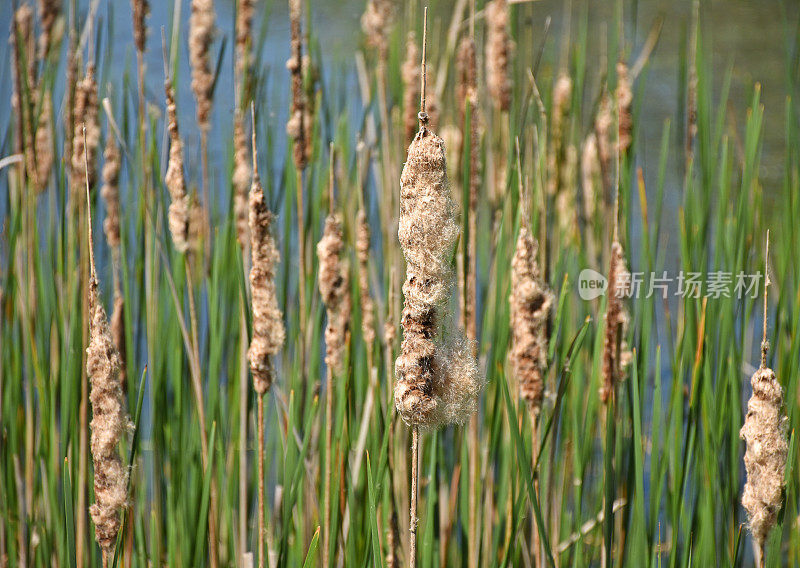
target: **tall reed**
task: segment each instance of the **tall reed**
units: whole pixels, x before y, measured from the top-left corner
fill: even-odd
[[[258,170],[258,159],[256,141],[255,114],[253,109],[252,114],[252,165],[253,177],[249,197],[249,221],[252,265],[249,276],[252,293],[253,332],[248,354],[257,400],[258,456],[258,556],[259,568],[263,568],[265,564],[264,542],[266,537],[265,519],[264,456],[264,395],[269,389],[274,379],[271,358],[279,352],[285,340],[283,315],[278,305],[275,283],[275,268],[280,259],[278,250],[271,234],[273,215],[267,206]]]

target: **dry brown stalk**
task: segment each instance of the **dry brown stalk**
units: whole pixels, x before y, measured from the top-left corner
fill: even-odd
[[[748,402],[745,420],[740,432],[740,437],[747,444],[744,459],[747,477],[742,497],[742,504],[747,511],[748,527],[754,540],[758,566],[762,568],[765,564],[765,543],[770,532],[776,526],[783,499],[785,473],[788,451],[787,435],[789,418],[784,414],[783,390],[773,370],[767,366],[766,359],[769,346],[767,339],[767,288],[770,283],[768,271],[769,237],[768,231],[766,248],[763,329],[760,366],[751,378],[752,394]]]
[[[84,179],[88,178],[90,186],[94,186],[97,178],[97,149],[99,145],[100,131],[98,119],[98,99],[94,65],[90,62],[86,67],[85,77],[75,86],[75,105],[73,113],[73,132],[80,132],[81,125],[85,125],[86,137],[74,136],[72,151],[72,178],[73,200],[76,204],[81,196]]]
[[[511,78],[510,61],[514,47],[509,30],[509,22],[510,16],[507,0],[493,0],[485,6],[485,16],[487,25],[486,52],[486,83],[489,94],[493,101],[495,108],[504,112],[508,111],[511,105],[513,84]]]
[[[406,56],[401,67],[401,74],[404,87],[403,90],[403,120],[404,124],[406,145],[410,145],[416,135],[418,127],[417,116],[418,107],[420,96],[420,85],[419,81],[420,71],[420,53],[416,43],[414,34],[410,31],[406,43]]]
[[[190,210],[190,201],[187,194],[183,166],[183,143],[179,132],[174,92],[171,81],[167,75],[164,82],[167,107],[167,115],[170,144],[169,159],[165,179],[165,183],[169,191],[171,198],[168,215],[169,228],[175,248],[183,254],[189,248]]]
[[[520,229],[515,252],[512,262],[512,276],[510,302],[510,324],[512,335],[512,345],[510,359],[514,373],[517,379],[521,398],[526,401],[529,410],[534,417],[538,416],[541,407],[544,390],[544,378],[546,373],[548,341],[547,332],[547,318],[553,302],[553,295],[541,279],[540,272],[537,261],[538,243],[524,224]]]
[[[210,123],[214,77],[211,67],[210,49],[213,39],[215,23],[214,0],[192,0],[191,5],[189,40],[189,50],[192,80],[191,85],[196,101],[197,109],[196,113],[198,125],[203,133],[207,133],[210,127]]]
[[[241,112],[237,110],[234,120],[234,168],[232,178],[232,182],[234,190],[234,214],[238,241],[241,247],[245,247],[249,240],[248,215],[248,194],[252,173],[249,161],[247,144]]]
[[[92,239],[88,176],[84,177],[87,204],[88,236],[90,265],[89,295],[88,300],[91,317],[89,329],[90,337],[87,349],[86,371],[91,383],[90,399],[92,408],[91,435],[91,450],[94,467],[94,483],[95,503],[88,509],[95,525],[95,536],[105,558],[113,549],[120,526],[120,510],[125,506],[127,499],[127,483],[128,473],[121,460],[118,449],[119,440],[128,427],[119,377],[120,365],[118,354],[112,340],[105,311],[99,300],[97,278],[92,251],[93,244]],[[83,170],[88,172],[88,163]],[[87,136],[85,127],[82,135]]]
[[[53,33],[56,21],[60,14],[61,10],[61,0],[39,0],[38,5],[39,9],[40,33],[38,40],[38,59],[42,61],[46,60],[49,55],[53,39]]]

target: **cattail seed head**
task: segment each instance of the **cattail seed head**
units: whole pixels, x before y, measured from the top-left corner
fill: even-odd
[[[131,0],[133,24],[134,41],[137,51],[141,54],[145,53],[147,32],[146,23],[146,19],[150,12],[150,9],[148,0]]]
[[[403,337],[401,352],[396,361],[395,405],[403,420],[410,425],[433,427],[451,423],[464,423],[477,408],[477,395],[481,387],[477,364],[472,354],[472,345],[463,337],[463,331],[452,325],[446,307],[453,288],[453,277],[450,262],[459,229],[454,217],[454,206],[446,173],[445,152],[442,140],[423,125],[410,146],[401,179],[399,238],[407,264],[407,278],[403,286],[404,306],[402,317]]]
[[[633,96],[632,85],[628,67],[625,63],[620,61],[616,65],[617,75],[617,82],[616,97],[619,115],[618,132],[618,150],[620,157],[629,151],[632,142],[633,124],[632,108]]]
[[[165,183],[169,191],[171,198],[168,214],[169,228],[175,248],[183,254],[188,248],[190,211],[183,166],[183,143],[179,132],[174,92],[171,82],[166,78],[165,83],[168,127],[170,138],[170,148],[168,165],[165,177]]]
[[[366,5],[366,9],[361,19],[361,26],[367,40],[368,45],[374,47],[378,52],[380,60],[385,60],[388,49],[388,34],[394,12],[394,8],[392,0],[369,0]]]
[[[197,121],[202,131],[207,132],[210,127],[210,123],[214,77],[211,67],[211,61],[210,50],[213,38],[215,23],[214,0],[192,0],[191,5],[189,40],[189,50],[192,81],[191,83],[197,106]]]
[[[747,512],[748,526],[759,548],[762,549],[770,532],[777,524],[777,518],[781,508],[788,451],[787,437],[788,419],[783,412],[783,391],[773,370],[767,367],[765,362],[767,346],[766,341],[762,346],[762,364],[751,377],[752,395],[748,402],[745,421],[740,431],[740,438],[746,442],[745,463],[747,478],[742,497],[742,503]]]
[[[605,325],[602,366],[602,383],[600,391],[602,403],[607,403],[615,389],[616,385],[623,379],[622,372],[629,359],[622,337],[628,318],[626,310],[623,304],[623,297],[626,295],[630,280],[625,261],[623,249],[619,242],[615,240],[612,244],[610,266],[608,278],[607,304],[605,317]]]
[[[94,485],[95,501],[89,509],[95,528],[95,536],[99,545],[107,552],[113,549],[120,526],[120,510],[125,506],[127,499],[127,469],[123,466],[118,449],[119,440],[128,427],[120,382],[120,366],[119,357],[111,336],[105,311],[99,301],[97,280],[93,264],[89,286],[90,336],[87,352],[87,374],[91,383],[90,399],[92,408],[91,435],[91,450],[94,467]]]
[[[403,84],[403,118],[405,133],[406,145],[410,144],[413,140],[417,131],[417,117],[420,94],[420,52],[415,39],[413,32],[410,32],[407,38],[406,45],[406,55],[401,67],[401,76]]]
[[[510,61],[514,45],[510,37],[509,26],[510,15],[507,0],[492,0],[485,6],[485,16],[487,25],[486,54],[486,82],[489,94],[493,101],[495,108],[504,112],[508,111],[511,105],[513,84],[511,79]]]
[[[237,236],[240,246],[244,247],[249,239],[248,216],[248,193],[252,173],[248,157],[249,153],[241,113],[237,112],[234,121],[234,167],[232,179],[234,190],[234,213]]]
[[[325,332],[326,350],[325,362],[328,366],[339,371],[341,367],[348,328],[350,315],[349,273],[347,263],[343,256],[344,245],[341,220],[337,214],[331,214],[326,218],[323,236],[317,246],[317,254],[319,262],[319,272],[318,283],[323,302],[326,306],[327,324]]]
[[[536,256],[538,248],[537,242],[524,225],[520,230],[515,253],[512,262],[512,276],[510,302],[510,324],[512,335],[512,345],[510,359],[514,373],[518,380],[520,395],[526,402],[530,411],[534,416],[538,416],[541,407],[544,390],[544,378],[547,367],[548,338],[546,329],[548,316],[553,302],[553,295],[541,280]]]
[[[581,156],[581,179],[583,202],[584,217],[587,222],[593,219],[597,204],[597,196],[602,185],[600,181],[602,177],[601,167],[596,133],[592,132],[587,137],[582,147]]]
[[[275,265],[280,259],[278,251],[270,231],[273,217],[267,206],[259,176],[255,171],[249,195],[249,227],[252,265],[249,278],[252,292],[253,332],[248,354],[256,394],[262,395],[270,388],[273,379],[271,370],[270,357],[280,350],[285,340],[285,332],[282,313],[278,306],[275,285]]]
[[[301,24],[302,13],[300,0],[289,0],[289,7],[291,36],[290,40],[291,54],[286,65],[291,77],[292,93],[292,106],[289,120],[286,127],[287,133],[294,141],[293,154],[296,170],[304,170],[308,162],[311,146],[307,140],[308,129],[311,118],[307,110],[306,94],[304,90],[304,70],[303,43]]]
[[[115,140],[114,134],[109,130],[107,136],[102,173],[103,184],[101,188],[101,194],[106,204],[106,217],[104,221],[104,230],[109,246],[116,250],[120,243],[120,210],[119,189],[118,185],[121,162],[120,152]]]
[[[38,5],[40,28],[40,35],[38,39],[38,60],[43,61],[48,57],[53,39],[53,33],[56,21],[60,14],[61,10],[61,0],[39,0]]]
[[[35,140],[36,166],[36,176],[37,191],[41,193],[47,188],[48,183],[54,162],[53,146],[52,117],[53,112],[51,95],[49,91],[44,91],[43,96],[41,110],[36,130]]]
[[[356,221],[356,250],[358,262],[358,274],[360,293],[361,323],[364,342],[371,347],[375,339],[374,305],[370,295],[369,274],[370,228],[365,211],[359,208]]]
[[[248,60],[251,41],[253,19],[255,10],[255,0],[239,0],[237,7],[236,22],[236,73],[242,81],[250,65]]]
[[[98,96],[93,64],[89,63],[86,68],[85,77],[75,86],[75,104],[73,114],[73,132],[79,133],[84,125],[86,129],[85,144],[83,136],[73,135],[72,158],[72,179],[73,197],[76,201],[83,198],[84,182],[88,177],[90,187],[95,184],[97,176],[97,149],[99,145],[100,131],[98,120]]]

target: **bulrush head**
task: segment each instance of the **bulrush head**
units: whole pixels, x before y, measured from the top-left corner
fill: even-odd
[[[167,106],[167,115],[170,144],[169,160],[165,177],[165,183],[169,191],[171,198],[168,214],[168,223],[174,246],[179,252],[184,253],[188,248],[190,211],[183,166],[183,143],[179,132],[174,92],[171,81],[166,76],[165,81],[165,90]]]
[[[323,236],[317,245],[317,254],[319,262],[318,284],[327,315],[327,323],[325,331],[326,352],[325,363],[333,369],[338,370],[342,362],[351,309],[350,303],[348,266],[343,256],[344,244],[341,219],[338,214],[331,214],[326,218]]]
[[[510,61],[514,45],[510,37],[509,26],[509,9],[507,0],[492,0],[486,5],[485,12],[487,27],[487,32],[485,53],[486,59],[486,82],[489,94],[493,101],[495,108],[504,112],[510,109],[512,97],[512,83],[510,75]]]
[[[417,131],[417,114],[420,96],[420,83],[419,79],[420,73],[420,53],[413,32],[409,32],[406,42],[406,55],[401,67],[401,76],[403,84],[403,117],[406,145],[412,143]]]
[[[303,42],[301,24],[302,13],[301,0],[289,0],[289,8],[291,35],[290,42],[291,54],[286,64],[291,76],[292,96],[291,114],[286,127],[287,135],[294,139],[293,158],[297,170],[304,170],[309,160],[312,146],[309,139],[312,116],[308,111],[308,105],[304,88],[304,76],[303,71],[306,61],[303,56]]]
[[[271,386],[273,379],[270,358],[282,348],[285,338],[285,333],[282,313],[278,306],[275,285],[275,266],[280,259],[278,251],[271,233],[273,215],[267,206],[257,167],[257,156],[254,128],[253,139],[253,178],[249,196],[249,231],[251,242],[251,253],[252,265],[249,277],[252,293],[253,331],[248,354],[255,392],[260,395],[265,393]]]
[[[526,402],[530,411],[534,416],[538,416],[542,402],[544,390],[544,378],[547,367],[548,338],[546,329],[548,316],[553,302],[553,295],[541,279],[536,256],[539,245],[524,224],[520,229],[515,252],[512,262],[512,273],[510,303],[510,324],[512,336],[512,347],[510,355],[511,364],[518,381],[520,395]]]
[[[37,55],[39,60],[43,61],[48,57],[53,39],[53,34],[56,21],[60,14],[61,10],[61,0],[38,0],[38,6],[40,25],[40,34],[38,40]]]
[[[53,145],[52,100],[50,91],[44,91],[42,99],[41,110],[35,136],[36,172],[36,188],[39,193],[43,192],[47,187],[54,162]]]
[[[110,247],[115,250],[120,246],[120,211],[119,190],[118,186],[121,162],[121,156],[113,132],[109,129],[107,135],[102,172],[102,181],[101,194],[106,204],[106,216],[103,226],[107,241]]]
[[[131,0],[134,41],[137,51],[141,54],[145,53],[147,36],[146,19],[149,14],[150,9],[148,0]]]
[[[598,201],[597,197],[602,184],[600,183],[602,178],[601,166],[598,148],[597,137],[595,132],[590,132],[582,146],[580,163],[584,218],[589,223],[594,217]]]
[[[761,346],[761,364],[751,378],[752,394],[748,402],[744,424],[740,431],[740,437],[747,444],[744,459],[747,477],[742,497],[742,504],[747,511],[748,527],[752,535],[763,566],[764,548],[768,535],[775,526],[782,504],[788,449],[787,438],[788,418],[784,413],[783,390],[773,370],[767,366],[766,359],[769,346],[766,337],[767,317],[767,287],[770,282],[767,273],[764,294],[764,333]],[[767,259],[769,249],[767,243]]]
[[[622,372],[629,359],[622,338],[628,317],[623,301],[628,289],[630,278],[626,266],[623,249],[620,243],[615,239],[612,244],[607,293],[607,308],[606,306],[602,366],[602,383],[600,391],[601,400],[606,404],[614,392],[616,386],[622,379]]]
[[[356,223],[356,250],[358,262],[358,274],[360,294],[361,324],[364,341],[371,348],[376,336],[375,331],[374,304],[370,294],[369,277],[370,233],[370,228],[364,208],[360,208],[357,214]]]
[[[91,213],[87,214],[90,255],[90,276],[88,296],[90,318],[89,341],[87,349],[86,370],[91,383],[90,398],[92,413],[90,445],[94,468],[94,487],[95,501],[90,507],[89,512],[95,527],[95,537],[105,555],[113,550],[120,527],[120,510],[126,505],[128,472],[121,460],[118,449],[119,440],[128,427],[128,419],[125,411],[120,380],[120,361],[110,333],[107,317],[99,299],[97,278],[92,251],[93,246],[91,226]],[[89,190],[88,177],[85,177],[85,197],[89,208]]]
[[[433,427],[451,423],[464,423],[475,410],[481,382],[471,346],[464,337],[463,332],[451,323],[446,307],[453,288],[451,258],[459,229],[454,217],[454,206],[446,173],[444,142],[426,127],[426,113],[420,112],[420,129],[410,146],[401,179],[399,238],[407,264],[407,277],[403,286],[404,306],[402,317],[403,337],[400,354],[396,361],[395,405],[403,420],[410,425]]]
[[[87,177],[90,187],[95,185],[97,177],[97,149],[99,145],[100,131],[98,120],[98,94],[94,65],[90,62],[86,67],[85,77],[75,85],[75,104],[73,114],[73,120],[72,173],[71,183],[73,191],[73,198],[77,202],[82,196],[84,182]],[[86,136],[79,135],[85,126]]]
[[[192,78],[191,85],[196,100],[197,110],[197,121],[202,131],[207,132],[210,126],[214,77],[211,67],[211,60],[210,49],[213,39],[215,20],[214,4],[212,0],[192,0],[191,7],[189,38],[189,52]]]
[[[361,26],[369,45],[375,48],[378,52],[380,60],[385,60],[388,50],[388,34],[394,12],[394,8],[392,0],[368,0],[365,11],[361,19]]]
[[[236,20],[236,71],[241,81],[247,71],[250,64],[248,60],[252,32],[253,34],[252,26],[255,9],[255,0],[239,0],[237,5]]]
[[[616,98],[619,116],[618,121],[618,150],[620,157],[626,154],[629,150],[632,142],[633,124],[632,108],[633,96],[632,85],[628,67],[624,62],[620,61],[616,65],[617,79]]]
[[[234,121],[234,166],[232,178],[232,183],[234,191],[234,213],[237,236],[240,246],[244,247],[249,239],[248,216],[248,194],[252,173],[248,157],[248,149],[241,112],[237,111]]]

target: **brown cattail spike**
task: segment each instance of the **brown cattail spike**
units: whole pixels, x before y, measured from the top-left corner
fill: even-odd
[[[75,86],[75,104],[73,114],[74,133],[80,133],[82,124],[86,130],[86,137],[74,135],[72,150],[72,179],[73,195],[76,201],[80,198],[82,190],[84,179],[88,179],[90,186],[94,186],[97,176],[97,163],[96,154],[99,143],[100,131],[98,120],[98,99],[94,65],[90,62],[86,68],[85,77]]]
[[[56,21],[60,14],[61,10],[61,0],[39,0],[38,4],[39,10],[40,29],[41,29],[38,41],[38,59],[43,62],[49,55],[53,37],[53,33]]]
[[[769,345],[766,339],[767,313],[767,288],[769,284],[768,267],[769,237],[768,232],[765,275],[763,335],[761,350],[761,365],[751,377],[752,395],[748,402],[745,420],[740,432],[740,438],[746,442],[744,461],[748,478],[742,496],[742,504],[747,511],[748,525],[756,545],[757,557],[760,566],[764,566],[764,547],[769,533],[776,525],[782,502],[788,447],[787,440],[788,418],[784,413],[783,390],[773,370],[766,366],[766,357]]]
[[[378,51],[379,60],[385,60],[388,50],[388,34],[394,11],[394,6],[392,0],[369,0],[366,5],[366,9],[361,19],[361,26],[367,40],[367,43]]]
[[[182,253],[186,252],[189,246],[190,216],[190,202],[187,194],[183,166],[183,143],[179,132],[174,92],[171,81],[166,73],[166,55],[165,59],[165,91],[167,107],[167,116],[170,139],[170,148],[168,165],[165,177],[165,183],[169,191],[171,198],[168,215],[169,228],[176,250]]]
[[[510,323],[512,335],[512,347],[510,358],[519,386],[520,396],[525,400],[532,415],[538,416],[541,407],[544,390],[544,378],[547,367],[547,318],[553,302],[553,295],[541,280],[536,258],[538,245],[525,224],[520,229],[515,252],[512,262],[512,287],[510,299]]]
[[[253,328],[252,340],[248,352],[248,357],[253,377],[254,389],[258,395],[263,394],[270,388],[273,379],[270,361],[270,356],[276,354],[282,348],[285,338],[285,333],[282,314],[278,306],[275,285],[275,266],[280,258],[270,231],[273,216],[267,206],[257,168],[257,152],[255,138],[255,122],[253,117],[253,132],[252,136],[253,154],[253,180],[249,197],[249,215],[252,267],[250,273],[250,280],[252,292]]]
[[[410,144],[413,140],[418,128],[417,110],[420,97],[420,84],[419,80],[420,72],[420,53],[415,40],[413,32],[410,32],[406,42],[406,56],[401,67],[401,75],[404,87],[403,94],[403,118],[405,133],[406,144]]]
[[[611,247],[611,255],[607,293],[607,304],[605,316],[605,325],[602,366],[602,385],[600,390],[601,400],[606,404],[614,392],[616,386],[622,379],[622,372],[629,359],[622,338],[628,318],[623,302],[628,290],[630,279],[626,266],[623,249],[616,236],[617,230],[615,227],[615,238]]]
[[[207,132],[210,127],[210,123],[214,77],[211,67],[211,59],[210,50],[213,39],[215,20],[214,4],[212,0],[192,0],[191,7],[189,42],[189,50],[192,80],[191,85],[196,100],[197,110],[197,121],[202,131]]]
[[[118,449],[119,440],[128,427],[119,378],[120,367],[119,358],[110,334],[106,315],[98,296],[98,283],[94,264],[88,176],[85,176],[90,262],[90,279],[89,283],[90,337],[87,349],[87,373],[91,382],[90,398],[93,418],[90,424],[91,432],[91,450],[94,467],[94,485],[95,501],[89,509],[95,528],[95,536],[105,555],[113,550],[120,527],[120,510],[126,505],[128,470],[123,466]],[[82,137],[86,138],[86,130],[84,126]]]
[[[137,51],[142,54],[145,52],[146,46],[147,31],[146,24],[146,19],[149,14],[150,9],[148,0],[131,0],[133,23],[134,42],[136,46]]]
[[[241,112],[237,111],[234,120],[234,167],[232,181],[234,192],[234,213],[237,236],[240,246],[244,247],[249,240],[248,217],[248,192],[252,174],[248,156],[247,142]]]
[[[36,172],[36,177],[37,191],[41,193],[47,188],[54,162],[53,146],[52,119],[53,110],[51,92],[45,91],[43,95],[41,110],[35,136]]]
[[[510,61],[514,45],[510,37],[509,26],[510,14],[507,0],[493,0],[486,5],[485,14],[487,25],[486,54],[486,81],[489,94],[493,101],[495,108],[504,112],[510,110],[512,95],[512,87]]]
[[[408,156],[401,178],[399,237],[407,264],[407,277],[403,289],[405,301],[402,318],[403,334],[401,353],[396,362],[395,404],[403,420],[410,425],[433,426],[465,422],[476,408],[481,383],[471,347],[463,336],[463,332],[450,324],[446,307],[453,285],[450,261],[459,230],[454,218],[454,207],[446,174],[445,154],[442,140],[425,127],[424,122],[408,150]]]
[[[303,50],[303,42],[301,26],[301,0],[289,0],[289,4],[291,35],[291,55],[286,64],[291,76],[292,92],[292,103],[291,114],[286,127],[287,134],[294,140],[293,154],[296,170],[304,170],[308,162],[311,147],[307,139],[310,120],[304,88],[304,82],[303,69],[304,65]]]
[[[115,140],[114,135],[109,128],[107,135],[102,172],[102,180],[101,195],[106,203],[106,218],[104,222],[104,230],[108,244],[114,250],[118,248],[120,243],[120,224],[119,177],[121,162],[120,152]]]
[[[619,116],[618,119],[618,154],[620,158],[628,153],[632,143],[633,125],[632,107],[633,99],[632,85],[629,70],[626,64],[621,61],[617,63],[617,83],[616,96]]]
[[[342,233],[342,223],[338,214],[331,214],[326,218],[323,236],[317,246],[317,254],[319,261],[319,278],[318,282],[321,296],[326,308],[327,318],[327,325],[325,330],[326,352],[325,360],[327,365],[333,369],[338,370],[341,366],[350,316],[349,276],[347,264],[343,257],[344,243]]]

